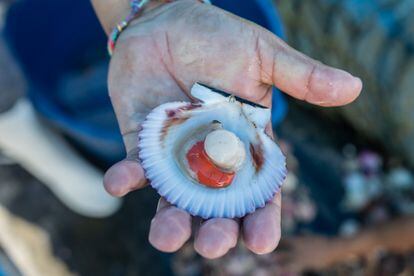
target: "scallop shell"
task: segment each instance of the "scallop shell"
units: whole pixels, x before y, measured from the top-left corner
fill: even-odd
[[[183,102],[173,102],[162,104],[150,112],[143,124],[139,136],[139,154],[146,177],[150,182],[153,188],[170,203],[196,216],[200,216],[204,218],[219,217],[233,218],[242,217],[258,208],[263,207],[280,189],[286,174],[286,165],[285,158],[277,144],[265,133],[265,127],[270,121],[270,109],[261,106],[204,85],[197,83],[191,89],[191,95],[201,101],[197,103]],[[186,160],[185,155],[191,144],[204,139],[211,130],[216,129],[218,123],[223,128],[234,133],[244,143],[246,154],[245,161],[235,175],[231,185],[224,188],[212,188],[199,183],[186,168]]]

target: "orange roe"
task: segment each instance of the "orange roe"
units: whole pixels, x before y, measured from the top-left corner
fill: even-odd
[[[226,172],[222,170],[213,163],[209,158],[206,153],[204,149],[204,140],[199,142],[195,143],[187,153],[186,157],[191,170],[196,174],[198,182],[212,188],[221,188],[229,186],[233,180],[235,173],[233,172]]]

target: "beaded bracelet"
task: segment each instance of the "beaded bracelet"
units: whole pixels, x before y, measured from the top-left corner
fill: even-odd
[[[130,0],[130,4],[131,10],[129,14],[125,17],[125,19],[118,23],[109,36],[108,41],[107,49],[110,56],[112,56],[117,41],[120,35],[128,26],[135,18],[137,18],[144,7],[150,0]],[[211,4],[210,0],[199,0],[200,2],[208,4]],[[175,0],[164,0],[165,3],[173,2]]]

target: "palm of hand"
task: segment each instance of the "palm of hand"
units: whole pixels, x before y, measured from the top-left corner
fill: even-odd
[[[335,105],[347,103],[355,98],[361,88],[360,82],[347,73],[319,64],[290,48],[270,33],[259,27],[214,7],[203,5],[193,1],[179,1],[150,11],[132,24],[121,36],[110,66],[109,83],[110,96],[116,113],[129,158],[113,166],[107,173],[105,179],[105,186],[111,194],[121,196],[132,190],[144,186],[145,179],[136,157],[136,140],[140,125],[150,110],[162,103],[180,100],[188,100],[190,87],[197,81],[234,93],[239,96],[266,106],[271,104],[271,85],[275,84],[293,96],[323,105]],[[257,253],[267,253],[275,248],[280,238],[280,194],[269,205],[243,218],[243,234],[247,247]],[[191,216],[161,200],[156,215],[151,225],[150,242],[160,250],[170,252],[177,250],[191,235]],[[212,258],[221,256],[237,243],[239,228],[238,221],[229,219],[210,219],[201,225],[195,238],[195,248],[203,256]]]

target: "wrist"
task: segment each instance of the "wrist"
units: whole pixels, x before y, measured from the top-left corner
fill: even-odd
[[[175,0],[105,0],[91,0],[96,13],[104,29],[108,36],[108,40],[107,47],[109,55],[112,56],[114,50],[119,37],[132,22],[139,17],[144,17],[149,14],[153,10],[164,4],[172,2],[178,2]],[[211,4],[210,0],[186,0],[190,3],[192,1]],[[127,14],[127,7],[126,2],[128,1],[129,7],[129,11]],[[122,16],[120,15],[124,12],[126,15]],[[118,21],[117,18],[121,18],[123,19]]]
[[[150,0],[130,0],[130,7],[131,9],[127,16],[124,17],[123,20],[116,24],[111,33],[109,35],[108,42],[107,46],[109,55],[112,56],[112,54],[115,48],[116,43],[121,33],[130,25],[132,21],[144,13],[145,9],[150,9],[157,6],[155,2],[155,4],[148,7]],[[170,1],[166,1],[164,2],[168,2]]]
[[[91,0],[93,6],[99,20],[106,34],[109,35],[112,31],[125,16],[129,14],[131,10],[130,4],[130,0]],[[176,1],[156,0],[152,0],[147,3],[143,9],[142,14],[143,15],[161,6],[170,2],[174,2]],[[193,0],[195,1],[208,3],[211,1],[207,1]]]
[[[91,0],[93,7],[98,18],[106,34],[109,35],[112,31],[123,18],[131,12],[130,0]],[[142,13],[144,14],[164,4],[169,3],[164,0],[150,0],[145,6]]]
[[[96,14],[107,36],[112,30],[118,24],[119,20],[125,16],[129,12],[130,8],[129,4],[129,0],[91,0],[93,6]]]

